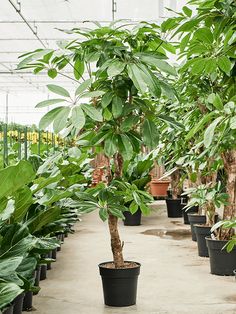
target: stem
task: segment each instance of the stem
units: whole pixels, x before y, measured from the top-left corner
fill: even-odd
[[[181,193],[182,191],[182,187],[180,185],[180,170],[178,169],[172,173],[171,176],[171,181],[172,195],[173,199],[177,199]]]
[[[123,252],[122,253],[123,247],[122,242],[121,242],[118,230],[118,219],[115,215],[109,214],[108,222],[111,241],[111,246],[115,268],[122,268],[124,267],[124,263]],[[121,177],[122,173],[123,160],[122,156],[118,153],[116,154],[115,154],[113,158],[115,167],[114,178],[118,178]],[[110,166],[110,160],[108,160],[107,174],[108,180],[108,184],[112,181],[112,176]]]

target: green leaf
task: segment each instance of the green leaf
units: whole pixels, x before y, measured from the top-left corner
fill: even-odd
[[[21,222],[22,220],[25,216],[29,209],[30,205],[34,204],[33,203],[33,200],[32,193],[29,187],[27,186],[23,188],[17,191],[17,192],[15,195],[15,210],[13,215],[14,221],[15,222]]]
[[[220,111],[224,109],[224,106],[219,95],[217,94],[215,94],[215,96],[213,100],[213,105],[214,105],[216,109],[220,110]]]
[[[34,107],[36,108],[40,108],[49,106],[57,103],[63,102],[66,100],[64,99],[48,99],[50,100],[46,100],[39,103]]]
[[[150,206],[149,208],[146,204],[142,203],[140,206],[140,208],[143,214],[145,215],[149,215],[151,210],[150,211]]]
[[[113,93],[112,92],[108,92],[104,94],[101,101],[102,107],[105,108],[111,103],[113,97]]]
[[[109,212],[113,215],[119,218],[124,219],[125,219],[125,218],[122,212],[118,209],[113,207],[109,207]]]
[[[132,214],[136,213],[139,207],[133,200],[129,207],[129,210],[131,213]]]
[[[71,117],[73,126],[77,128],[78,130],[82,129],[85,124],[85,118],[84,113],[80,106],[75,106],[72,110],[72,115]]]
[[[112,113],[115,119],[121,116],[123,109],[123,102],[121,98],[117,96],[114,96],[112,100]]]
[[[125,160],[130,160],[132,158],[133,154],[133,148],[128,136],[123,134],[121,134],[118,138],[118,147],[120,151],[121,154]]]
[[[205,62],[206,60],[202,58],[197,58],[195,62],[192,64],[191,73],[195,75],[200,74],[204,70],[206,62]]]
[[[136,64],[127,64],[128,74],[130,78],[135,86],[142,94],[146,92],[147,90],[147,85],[143,78],[143,73]]]
[[[108,218],[108,213],[106,208],[101,208],[99,211],[99,215],[102,220],[102,221],[106,221]]]
[[[89,104],[81,104],[81,107],[86,114],[92,119],[96,121],[102,122],[103,121],[103,117],[100,111],[97,110],[93,105]]]
[[[4,198],[2,197],[7,197],[14,194],[16,191],[33,180],[35,176],[35,173],[30,162],[22,160],[15,165],[13,166],[8,166],[7,168],[0,170],[0,199]]]
[[[194,126],[189,132],[186,136],[186,140],[189,140],[199,131],[210,121],[215,114],[215,112],[211,112],[202,117],[200,121],[195,125]]]
[[[41,119],[39,123],[39,128],[42,130],[47,128],[54,120],[61,111],[62,110],[68,107],[62,106],[55,108],[50,111],[44,115]]]
[[[89,85],[90,87],[92,83],[92,79],[87,79],[89,80],[86,80],[80,84],[76,90],[75,94],[76,96],[81,94],[83,92],[88,89]]]
[[[17,257],[13,257],[6,259],[0,259],[0,272],[1,276],[7,276],[14,272],[21,263],[23,259],[22,255]],[[0,303],[0,307],[1,309],[1,305]]]
[[[119,75],[124,69],[126,65],[126,64],[116,59],[117,60],[112,61],[112,62],[107,69],[107,72],[109,77],[113,77]]]
[[[143,127],[143,141],[145,145],[150,148],[155,148],[158,142],[159,135],[157,129],[157,128],[154,122],[150,120],[146,119],[144,122]]]
[[[70,113],[71,109],[68,107],[64,107],[56,116],[53,123],[53,128],[56,134],[57,133],[58,133],[66,127],[68,117]]]
[[[228,57],[224,56],[220,56],[222,57],[219,57],[217,63],[220,69],[228,75],[229,75],[232,67],[232,64]]]
[[[52,84],[48,84],[50,85],[47,85],[47,88],[52,92],[59,95],[66,97],[70,97],[70,95],[68,91],[64,88],[60,86]]]
[[[84,72],[84,62],[78,59],[74,64],[74,76],[78,81],[81,78]]]
[[[48,224],[56,221],[59,217],[60,213],[60,209],[57,207],[50,207],[49,209],[42,211],[38,212],[25,223],[27,226],[31,234],[33,234],[41,229]]]
[[[158,117],[159,118],[164,121],[176,128],[180,129],[184,129],[184,125],[177,121],[175,120],[177,119],[175,119],[170,116],[165,115],[161,114],[159,114]]]
[[[177,74],[175,68],[174,68],[166,62],[167,61],[155,59],[154,63],[153,61],[153,65],[154,65],[159,69],[164,72],[168,73],[168,74],[176,76]]]
[[[3,211],[1,211],[0,216],[0,221],[4,221],[9,220],[15,209],[15,205],[14,207],[15,201],[11,199],[9,200],[8,200],[7,204]]]
[[[182,9],[186,16],[187,15],[189,17],[193,16],[192,15],[192,11],[189,7],[185,6],[184,5]]]
[[[81,95],[80,97],[83,98],[92,98],[101,96],[105,94],[105,92],[103,91],[90,91],[92,92],[87,92]]]
[[[47,73],[49,74],[47,75],[53,79],[58,75],[56,74],[58,74],[56,69],[49,69]]]
[[[9,304],[20,294],[24,291],[24,290],[19,287],[14,283],[6,282],[8,283],[0,283],[0,294],[1,296],[0,307],[3,308],[7,306]]]
[[[230,121],[230,128],[232,129],[236,129],[236,116],[235,116],[231,118]]]
[[[134,127],[138,123],[139,119],[139,117],[137,116],[129,116],[121,123],[121,127],[120,128],[122,132],[127,132]]]
[[[107,156],[113,156],[117,151],[117,139],[115,135],[112,135],[108,137],[103,141],[105,142],[104,147],[104,151]]]
[[[213,40],[213,35],[210,29],[206,27],[202,27],[204,28],[199,28],[195,31],[194,36],[195,37],[196,37],[201,43],[202,41],[207,44],[212,44],[214,39]]]
[[[215,129],[218,124],[223,118],[224,117],[219,117],[213,121],[207,128],[204,134],[204,144],[207,149],[211,144],[214,136]]]

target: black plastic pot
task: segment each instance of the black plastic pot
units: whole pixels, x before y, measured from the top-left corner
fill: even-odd
[[[45,280],[47,277],[47,264],[42,264],[41,267],[40,276],[40,280]]]
[[[4,314],[13,314],[13,305],[10,305],[1,312]]]
[[[180,198],[178,199],[166,199],[167,211],[167,216],[170,218],[177,218],[182,217],[182,209],[181,204],[181,200]]]
[[[25,294],[23,301],[23,311],[30,311],[32,310],[33,296],[33,292],[31,291],[27,291]]]
[[[236,249],[234,246],[234,248],[229,254],[225,249],[221,249],[226,245],[227,241],[214,240],[209,237],[206,237],[206,241],[209,253],[210,261],[210,266],[211,274],[220,275],[230,276],[234,275],[234,271],[236,268]]]
[[[124,225],[129,226],[136,226],[141,224],[141,215],[142,213],[140,209],[136,212],[137,213],[131,214],[131,213],[127,211],[123,212],[124,216],[125,216]]]
[[[186,211],[187,210],[183,209],[187,204],[181,204],[181,206],[183,213],[184,224],[188,224],[189,225],[190,223],[188,217],[188,213],[197,213],[198,211],[198,206],[194,206],[190,208]]]
[[[52,250],[52,258],[56,260],[57,256],[57,249],[53,249],[55,250]]]
[[[198,250],[198,255],[201,257],[209,257],[208,249],[207,247],[205,238],[211,234],[210,229],[211,231],[211,227],[206,226],[202,225],[195,225],[195,232],[197,240]]]
[[[102,278],[104,301],[105,305],[119,307],[130,306],[136,304],[137,286],[138,280],[138,276],[140,273],[140,264],[136,263],[138,267],[121,269],[109,268],[105,267],[104,265],[111,262],[106,262],[108,263],[103,263],[99,264],[100,274]]]
[[[197,224],[206,224],[206,216],[204,215],[200,215],[188,213],[188,217],[190,224],[191,227],[192,241],[197,241],[195,230],[195,229],[194,225]]]
[[[22,312],[23,305],[24,293],[23,293],[19,295],[14,299],[13,304],[13,314],[21,314]]]

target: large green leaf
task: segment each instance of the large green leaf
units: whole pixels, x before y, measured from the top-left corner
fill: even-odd
[[[27,186],[17,191],[15,195],[15,208],[13,216],[14,222],[18,222],[22,221],[28,210],[30,205],[33,203],[33,199],[31,189]]]
[[[115,119],[121,116],[123,109],[123,102],[121,98],[117,96],[114,96],[112,100],[112,113]]]
[[[210,29],[211,28],[203,27],[201,28],[199,28],[195,31],[194,36],[195,37],[201,42],[203,41],[204,43],[208,44],[212,44],[213,42],[213,35]]]
[[[186,136],[186,140],[189,140],[206,125],[210,120],[211,122],[211,120],[215,114],[215,112],[211,112],[207,114],[202,117],[197,124],[194,125],[190,130]]]
[[[92,119],[96,121],[102,122],[103,121],[103,117],[100,111],[97,110],[99,109],[96,109],[93,105],[89,104],[81,104],[81,107],[86,114]]]
[[[35,244],[37,239],[30,235],[25,238],[24,238],[17,242],[13,245],[9,247],[6,251],[2,252],[1,251],[0,258],[3,259],[10,258],[16,256],[23,256],[34,247]]]
[[[84,62],[78,59],[74,64],[74,76],[78,81],[81,78],[84,72]]]
[[[70,95],[69,92],[64,88],[60,86],[52,84],[48,84],[47,87],[49,90],[50,91],[61,96],[68,97],[69,99]]]
[[[229,75],[230,71],[232,67],[232,64],[228,57],[224,56],[220,56],[222,57],[219,57],[217,63],[220,69],[228,75]]]
[[[2,309],[13,301],[17,296],[23,292],[23,290],[14,283],[0,283],[0,308]]]
[[[107,70],[107,71],[109,77],[113,77],[120,74],[124,69],[126,65],[126,64],[116,59],[109,65],[109,66]]]
[[[105,142],[104,145],[104,151],[107,156],[113,156],[117,151],[117,146],[116,135],[113,135],[112,133],[112,135],[106,138],[104,142]]]
[[[35,173],[30,162],[22,160],[14,166],[10,166],[4,169],[0,170],[0,199],[7,196],[14,195],[15,190],[16,191],[33,180],[35,176]]]
[[[44,115],[41,119],[39,123],[39,128],[42,129],[42,130],[47,128],[54,120],[57,116],[63,109],[67,108],[69,107],[61,106],[56,108],[55,108],[50,111]]]
[[[21,263],[23,259],[23,257],[21,256],[16,256],[18,257],[13,257],[5,259],[0,259],[0,276],[7,276],[14,272]]]
[[[143,140],[146,146],[150,148],[155,148],[157,145],[159,136],[156,125],[155,124],[153,121],[147,119],[144,121],[143,128]]]
[[[66,99],[48,99],[50,100],[46,100],[39,103],[34,107],[39,108],[46,107],[48,106],[62,102],[66,101],[64,100]]]
[[[130,160],[132,158],[133,154],[133,147],[130,141],[128,136],[124,134],[122,134],[118,136],[118,147],[120,152],[125,160]]]
[[[156,67],[160,70],[171,75],[172,75],[176,76],[177,74],[175,68],[174,68],[165,61],[163,60],[158,59],[158,57],[153,55],[148,56],[146,55],[142,55],[140,59],[144,62],[149,64],[155,67]]]
[[[147,90],[147,83],[145,82],[143,73],[140,69],[136,64],[130,63],[132,64],[128,64],[127,68],[128,70],[128,74],[130,78],[135,86],[142,94],[146,92]]]
[[[204,143],[205,147],[207,147],[208,148],[211,144],[213,140],[215,129],[218,124],[223,118],[224,117],[219,117],[213,121],[207,128],[204,134]]]
[[[34,216],[27,221],[26,224],[29,230],[32,234],[39,231],[40,230],[46,225],[53,222],[57,219],[59,218],[60,213],[60,209],[57,207],[52,207],[46,210],[43,210],[35,214],[35,216]]]
[[[71,109],[68,107],[64,107],[56,116],[53,122],[53,128],[55,133],[58,133],[63,130],[66,126],[69,114],[70,114]]]
[[[71,117],[73,126],[77,128],[78,130],[82,129],[85,124],[85,117],[83,111],[80,106],[75,106],[72,110],[72,115]]]

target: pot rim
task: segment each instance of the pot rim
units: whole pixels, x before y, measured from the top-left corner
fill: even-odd
[[[220,243],[220,242],[225,243],[229,242],[227,241],[229,240],[223,240],[213,239],[209,236],[206,236],[205,239],[209,241],[212,241]]]
[[[137,266],[128,268],[109,268],[102,266],[109,263],[114,263],[114,261],[110,261],[99,263],[98,266],[100,268],[114,270],[124,270],[133,269],[140,268],[141,266],[141,264],[135,261],[125,260],[124,262],[134,263],[138,265]]]

